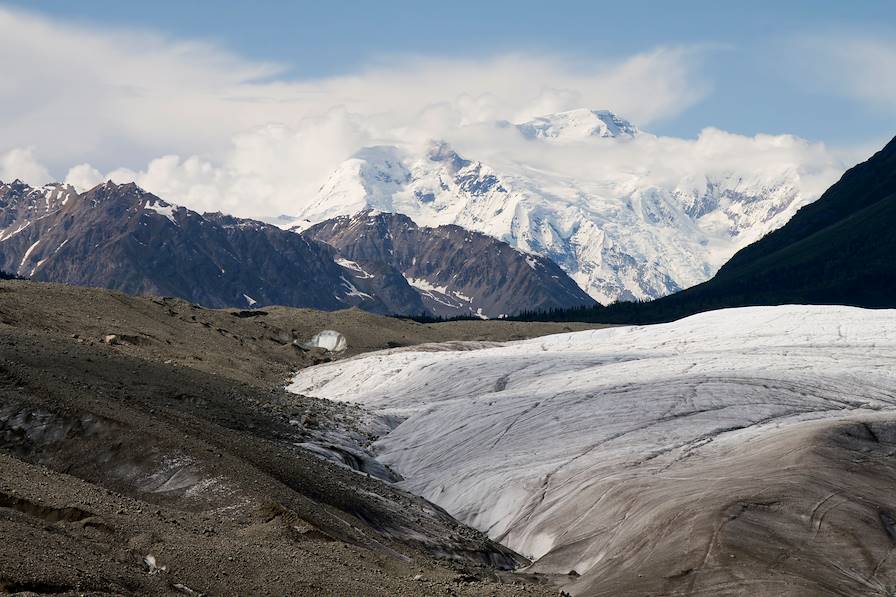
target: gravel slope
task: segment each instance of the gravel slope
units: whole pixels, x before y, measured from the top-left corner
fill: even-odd
[[[289,371],[331,357],[319,350],[303,351],[292,344],[330,327],[348,336],[349,354],[376,347],[450,338],[505,338],[560,329],[491,322],[425,326],[356,312],[324,313],[277,308],[248,316],[197,308],[179,300],[127,296],[105,291],[16,281],[0,283],[0,592],[52,594],[369,595],[556,595],[549,577],[523,577],[500,572],[525,563],[525,559],[457,521],[430,503],[371,476],[319,458],[298,444],[354,432],[363,448],[363,410],[286,393],[281,389]]]

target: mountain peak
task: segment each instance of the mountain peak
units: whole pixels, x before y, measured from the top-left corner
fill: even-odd
[[[110,179],[96,186],[88,191],[89,192],[100,190],[111,191],[120,191],[127,192],[134,191],[140,194],[145,194],[146,192],[134,182],[120,183],[116,183]]]
[[[34,187],[18,178],[9,183],[0,182],[0,206],[6,210],[25,209],[31,214],[48,212],[56,210],[65,205],[72,197],[76,197],[77,193],[73,187],[59,182],[48,183],[38,187]]]
[[[176,217],[177,213],[199,215],[195,212],[176,204],[168,202],[142,188],[133,182],[119,184],[109,180],[92,188],[81,195],[91,207],[106,206],[115,211],[128,210],[134,213],[151,214],[157,214],[166,218],[174,224],[178,224]]]
[[[8,183],[4,183],[3,181],[0,181],[0,188],[7,189],[21,194],[29,192],[34,190],[32,186],[25,182],[17,178]]]
[[[427,149],[427,156],[431,162],[440,162],[448,164],[452,170],[457,171],[473,163],[463,158],[446,142],[442,140],[431,140]]]
[[[583,108],[537,117],[527,122],[516,125],[519,131],[526,137],[530,139],[545,139],[565,141],[581,140],[593,137],[608,138],[622,138],[631,139],[639,134],[639,130],[630,122],[607,110],[592,110]]]

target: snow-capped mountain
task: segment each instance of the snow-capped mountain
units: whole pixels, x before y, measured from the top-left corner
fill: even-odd
[[[57,183],[49,184],[39,188],[34,188],[19,180],[8,183],[0,182],[0,242],[22,231],[33,222],[57,211],[67,204],[71,198],[77,196],[75,189],[70,186]]]
[[[816,200],[800,209],[787,223],[740,250],[708,281],[661,299],[637,305],[629,304],[575,315],[588,321],[639,323],[653,323],[671,321],[700,312],[739,306],[793,304],[806,305],[835,304],[874,308],[896,308],[896,236],[892,232],[896,226],[896,137],[866,161],[849,169]]]
[[[632,138],[639,133],[638,129],[629,122],[606,110],[598,110],[578,109],[535,118],[527,122],[515,125],[524,137],[531,139],[544,139],[560,141],[583,140],[591,137],[612,138]]]
[[[300,209],[295,225],[303,228],[337,216],[351,215],[368,208],[408,215],[421,227],[453,224],[501,239],[519,250],[549,258],[566,271],[585,291],[602,303],[624,300],[656,298],[707,280],[736,251],[785,223],[810,198],[801,190],[799,169],[786,163],[765,168],[723,168],[712,174],[683,172],[661,176],[638,166],[626,171],[609,170],[599,163],[572,173],[535,166],[519,159],[495,158],[488,163],[461,155],[444,141],[434,141],[421,150],[404,146],[370,146],[359,151],[332,172],[315,197]],[[541,142],[575,151],[579,144],[609,152],[636,151],[635,143],[657,139],[607,111],[577,110],[538,118],[515,126],[520,143],[529,143],[536,153]]]

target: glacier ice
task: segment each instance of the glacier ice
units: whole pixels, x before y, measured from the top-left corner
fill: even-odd
[[[510,343],[445,343],[381,351],[310,368],[297,373],[289,390],[332,400],[355,402],[401,422],[372,446],[381,461],[405,477],[401,487],[423,496],[519,552],[537,559],[535,570],[556,572],[600,570],[604,573],[658,555],[649,545],[684,528],[693,538],[672,543],[687,560],[706,542],[695,530],[710,500],[718,501],[724,519],[729,496],[761,494],[776,474],[801,475],[804,454],[777,472],[775,463],[812,444],[805,437],[831,422],[850,421],[896,411],[896,311],[827,306],[743,307],[706,313],[663,325],[607,328]]]

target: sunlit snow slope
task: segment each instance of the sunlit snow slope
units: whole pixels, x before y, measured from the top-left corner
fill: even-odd
[[[298,374],[290,390],[339,401],[356,401],[381,412],[401,415],[404,421],[375,444],[379,457],[406,478],[402,486],[431,500],[514,549],[537,559],[536,571],[574,573],[567,588],[575,594],[741,594],[750,585],[757,594],[882,594],[896,585],[896,564],[888,559],[896,540],[896,476],[892,461],[896,443],[896,312],[838,307],[785,306],[734,309],[707,313],[666,325],[615,328],[560,335],[503,345],[445,344],[381,352],[311,368]]]
[[[316,195],[298,207],[298,230],[334,217],[353,215],[366,209],[405,214],[421,227],[453,224],[497,238],[526,253],[543,256],[557,263],[579,286],[600,303],[657,298],[708,280],[736,251],[786,223],[801,206],[813,200],[834,179],[823,175],[824,185],[814,189],[819,173],[789,159],[769,157],[763,165],[730,161],[715,153],[727,144],[726,133],[707,129],[695,143],[701,148],[700,160],[671,162],[656,158],[657,152],[673,156],[683,152],[673,147],[687,143],[640,132],[634,125],[609,112],[583,109],[549,115],[518,125],[497,126],[493,131],[495,149],[455,147],[445,141],[434,141],[424,147],[385,145],[364,147],[330,173]],[[762,138],[770,157],[782,139]]]

